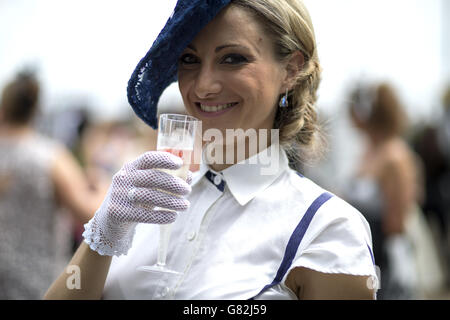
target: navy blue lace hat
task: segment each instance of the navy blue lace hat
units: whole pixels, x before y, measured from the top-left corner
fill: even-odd
[[[137,116],[150,126],[155,129],[157,128],[157,104],[162,93],[169,85],[177,80],[177,66],[179,57],[188,44],[190,44],[197,34],[201,30],[232,0],[178,0],[172,15],[168,20],[150,49],[145,56],[139,63],[135,69],[128,83],[127,92],[128,100]]]

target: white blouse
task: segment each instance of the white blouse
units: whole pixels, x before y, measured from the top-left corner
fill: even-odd
[[[188,197],[191,204],[189,210],[180,214],[172,229],[167,258],[168,267],[181,273],[180,275],[150,273],[136,270],[140,266],[156,264],[159,234],[158,226],[142,224],[137,226],[132,248],[126,256],[114,257],[107,278],[103,295],[104,299],[279,299],[297,299],[296,295],[283,283],[292,268],[301,266],[325,273],[335,273],[376,277],[369,225],[358,211],[336,196],[329,193],[289,168],[286,153],[279,146],[279,158],[258,154],[244,162],[234,165],[219,173],[214,172],[205,165],[195,174],[192,185],[192,191]],[[270,160],[277,161],[274,171],[269,174],[260,174]]]

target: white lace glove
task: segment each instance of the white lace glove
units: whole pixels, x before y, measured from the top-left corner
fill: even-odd
[[[180,158],[166,152],[151,151],[144,154],[134,161],[125,164],[121,170],[114,175],[107,195],[102,204],[93,217],[85,226],[85,230],[83,234],[84,240],[92,249],[102,255],[117,256],[127,253],[131,245],[137,223],[165,224],[174,222],[177,216],[177,212],[157,210],[153,207],[158,207],[181,211],[186,211],[190,204],[183,196],[187,195],[190,191],[191,172],[190,171],[186,182],[180,178],[155,169],[179,169],[183,162]]]

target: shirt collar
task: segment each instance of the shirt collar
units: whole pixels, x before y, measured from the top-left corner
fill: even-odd
[[[221,172],[227,186],[234,197],[242,206],[246,204],[251,200],[259,193],[271,185],[288,166],[288,159],[284,150],[278,143],[274,143],[270,147],[247,159],[229,167]],[[207,166],[203,154],[203,158],[199,170],[193,178],[192,186],[199,182],[208,170],[218,174]]]

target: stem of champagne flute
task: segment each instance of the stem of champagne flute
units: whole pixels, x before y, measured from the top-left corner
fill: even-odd
[[[157,265],[160,267],[165,267],[166,263],[167,251],[171,232],[172,224],[165,224],[159,226],[159,233],[160,231],[159,240],[159,246],[157,260]]]

